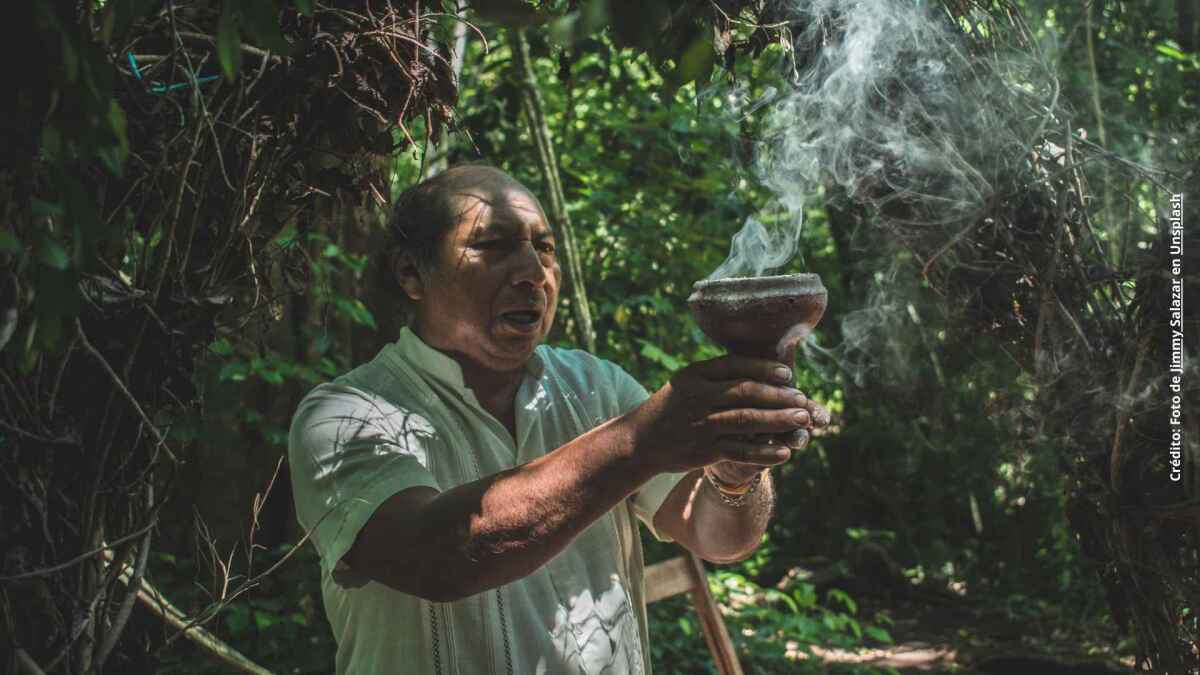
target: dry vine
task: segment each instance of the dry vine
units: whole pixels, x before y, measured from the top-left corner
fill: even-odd
[[[180,466],[170,427],[204,403],[191,377],[212,338],[280,292],[303,292],[303,287],[272,288],[273,238],[299,214],[366,194],[379,201],[387,191],[368,158],[392,153],[415,141],[409,125],[417,118],[435,139],[449,122],[457,91],[446,48],[430,33],[441,15],[416,2],[318,2],[310,16],[283,11],[282,32],[293,48],[285,55],[242,44],[242,72],[232,83],[219,75],[220,10],[211,3],[173,0],[138,18],[121,43],[104,44],[106,27],[87,2],[73,17],[85,42],[104,50],[118,102],[125,112],[129,154],[120,178],[84,162],[75,167],[113,234],[78,285],[83,303],[65,346],[24,363],[9,357],[0,368],[0,481],[0,543],[5,555],[0,570],[0,634],[23,671],[87,673],[137,668],[139,647],[120,639],[143,581],[158,515]],[[227,560],[224,591],[199,616],[175,621],[183,634],[256,584],[268,570],[229,584],[236,576]],[[14,203],[30,203],[21,190],[27,176],[4,170],[0,184]],[[30,236],[38,227],[71,225],[52,212],[23,222],[17,232]],[[22,320],[33,312],[31,288],[18,285],[13,295]],[[31,147],[27,160],[35,178],[44,167]],[[33,109],[27,122],[35,130],[46,111]]]

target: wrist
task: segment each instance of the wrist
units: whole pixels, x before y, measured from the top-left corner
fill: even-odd
[[[758,489],[769,469],[765,467],[760,468],[747,480],[739,484],[730,484],[717,477],[711,465],[704,467],[703,471],[704,479],[715,492],[724,504],[731,507],[742,507]]]
[[[721,483],[731,489],[746,485],[767,468],[759,465],[740,463],[724,460],[705,466],[705,472],[710,474]]]

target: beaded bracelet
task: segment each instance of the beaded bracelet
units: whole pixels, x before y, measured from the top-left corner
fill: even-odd
[[[761,482],[766,469],[757,473],[752,479],[743,485],[731,487],[725,485],[705,466],[704,474],[707,481],[717,492],[724,504],[731,507],[740,507],[744,505],[750,495],[754,493]]]

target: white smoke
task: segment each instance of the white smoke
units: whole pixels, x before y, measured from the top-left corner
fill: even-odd
[[[766,121],[752,165],[757,179],[774,193],[769,209],[783,211],[787,217],[769,224],[751,217],[733,240],[729,258],[707,278],[762,276],[786,264],[795,253],[804,219],[804,204],[823,185],[838,188],[831,191],[868,208],[877,219],[934,226],[965,222],[978,215],[1025,159],[1040,118],[1027,102],[1053,98],[1033,59],[1004,58],[969,43],[961,27],[940,11],[914,0],[817,0],[792,5],[793,50],[788,85],[752,101],[741,100],[743,116],[765,106]]]

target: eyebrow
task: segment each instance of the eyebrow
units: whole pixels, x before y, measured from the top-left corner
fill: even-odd
[[[520,225],[514,221],[500,220],[494,220],[485,226],[478,226],[472,229],[472,234],[473,238],[478,238],[486,236],[500,236],[508,234],[508,228]],[[535,240],[553,239],[557,238],[554,228],[548,223],[545,230],[533,236]]]

